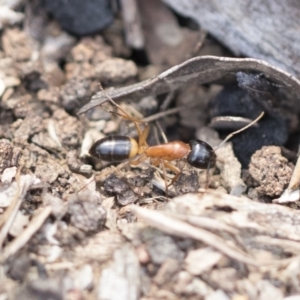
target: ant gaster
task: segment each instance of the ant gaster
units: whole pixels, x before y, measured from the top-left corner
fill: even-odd
[[[115,136],[108,136],[97,141],[93,144],[89,151],[90,155],[99,159],[110,162],[120,162],[129,159],[130,165],[137,165],[150,157],[151,164],[156,167],[161,165],[163,170],[166,189],[168,185],[166,179],[166,169],[172,170],[175,174],[170,185],[171,185],[175,182],[181,173],[181,170],[169,162],[175,160],[185,158],[190,165],[199,169],[209,169],[214,167],[216,163],[216,156],[215,151],[220,147],[234,135],[246,129],[254,124],[263,116],[263,112],[253,121],[246,126],[230,134],[226,138],[217,148],[213,149],[210,145],[203,141],[199,140],[192,140],[187,144],[181,141],[175,141],[153,146],[149,146],[146,141],[149,133],[149,125],[141,120],[131,117],[116,103],[112,99],[108,97],[110,102],[121,111],[120,116],[133,122],[138,133],[138,141],[130,137],[117,135]],[[144,128],[140,128],[140,123],[144,123]],[[207,173],[207,186],[208,184],[208,171]]]

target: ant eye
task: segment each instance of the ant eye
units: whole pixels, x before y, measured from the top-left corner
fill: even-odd
[[[210,145],[203,141],[199,140],[191,140],[189,143],[191,150],[187,158],[188,163],[194,167],[196,168],[203,169],[211,168],[215,166],[216,160],[216,155],[213,149]]]

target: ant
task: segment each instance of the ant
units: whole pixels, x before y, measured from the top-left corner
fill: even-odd
[[[147,145],[147,139],[149,132],[149,125],[141,120],[130,116],[114,101],[107,95],[108,100],[120,111],[116,113],[125,119],[134,123],[138,134],[138,141],[130,137],[118,135],[112,136],[108,136],[97,141],[93,144],[89,151],[90,155],[99,159],[110,162],[120,162],[129,159],[130,165],[137,165],[149,158],[154,167],[161,165],[163,170],[164,178],[166,189],[174,183],[181,174],[181,170],[169,162],[180,159],[185,158],[190,165],[196,168],[207,170],[207,178],[206,187],[208,187],[208,170],[216,165],[216,156],[215,151],[219,148],[234,135],[248,128],[261,119],[265,112],[263,112],[253,121],[244,127],[228,135],[220,145],[214,149],[207,143],[201,140],[191,140],[188,144],[181,141],[177,141],[169,142],[153,146]],[[166,168],[176,173],[170,184],[167,184]],[[144,128],[139,127],[142,122],[144,124]]]

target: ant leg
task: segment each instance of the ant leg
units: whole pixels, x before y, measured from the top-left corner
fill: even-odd
[[[168,186],[174,185],[172,184],[177,180],[181,173],[182,173],[180,169],[168,162],[163,161],[164,166],[175,173],[175,175],[172,179],[171,183]]]
[[[162,166],[163,172],[163,176],[164,178],[166,191],[165,192],[168,197],[168,185],[169,187],[167,180],[167,175],[165,165],[165,163],[163,159],[159,159],[159,162]]]
[[[209,166],[206,170],[206,178],[205,189],[208,189],[209,187]]]
[[[107,110],[108,112],[119,116],[126,120],[133,122],[135,126],[139,136],[141,136],[143,131],[140,127],[139,124],[139,123],[143,123],[143,121],[132,117],[130,116],[118,105],[117,108],[123,113]]]
[[[118,104],[109,96],[103,88],[101,84],[100,85],[100,90],[103,91],[103,92],[114,107],[118,108],[121,112],[122,113],[116,112],[114,112],[123,118],[125,119],[133,122],[135,126],[139,136],[140,138],[143,134],[143,129],[142,131],[138,123],[144,123],[143,121],[132,117]]]
[[[210,164],[209,164],[206,170],[206,178],[205,189],[208,189],[209,187],[209,176],[210,178],[209,172],[210,168]]]
[[[143,146],[147,146],[147,142],[146,141],[148,137],[150,129],[150,127],[148,123],[145,123],[145,127],[146,128],[142,129],[141,128],[136,120],[137,119],[132,118],[128,115],[127,114],[125,115],[119,113],[115,113],[126,120],[133,122],[138,134],[139,138],[138,143],[139,147]],[[141,121],[140,121],[141,123],[143,122]]]
[[[149,125],[146,123],[145,122],[145,127],[143,131],[142,130],[141,135],[139,132],[139,139],[138,143],[139,147],[143,146],[143,145],[147,146],[147,142],[146,141],[148,137],[150,129]]]
[[[170,186],[177,180],[181,173],[182,173],[180,169],[168,162],[163,160],[164,159],[155,159],[157,160],[152,160],[152,164],[156,167],[160,164],[161,164],[164,172],[166,168],[174,172],[175,174],[175,175],[172,180],[170,184],[167,184],[167,180],[166,171],[164,174],[165,178],[166,186]]]
[[[140,123],[144,123],[141,121],[131,117],[126,113],[126,115],[125,115],[118,113],[117,114],[121,117],[134,123],[135,126],[139,137],[138,143],[139,147],[143,146],[143,145],[147,146],[147,142],[146,141],[148,137],[150,129],[148,123],[145,123],[145,128],[143,129],[142,130],[139,124]]]
[[[133,122],[136,128],[139,138],[138,144],[140,148],[142,145],[146,145],[147,146],[146,140],[149,134],[150,127],[149,127],[148,123],[143,123],[145,124],[145,128],[143,129],[142,130],[139,124],[144,122],[142,121],[131,117],[124,111],[125,114],[123,114],[115,112],[110,112],[113,113],[114,113],[120,116],[124,119]]]
[[[146,155],[143,154],[141,155],[136,159],[132,160],[129,161],[129,164],[135,166],[145,161],[148,157]]]
[[[168,186],[169,186],[167,182],[167,175],[166,171],[165,164],[164,160],[160,158],[151,158],[151,164],[155,167],[159,166],[160,165],[162,166],[164,182],[165,182],[166,194],[167,196],[168,194]]]
[[[175,173],[175,175],[172,180],[170,184],[167,186],[171,186],[178,178],[182,172],[180,169],[171,164],[167,162],[164,162],[165,166],[165,167],[169,169]],[[206,178],[205,189],[208,189],[209,185],[209,179],[210,175],[209,174],[210,166],[208,166],[208,168],[206,170]]]
[[[157,167],[160,163],[160,159],[158,158],[151,158],[151,164],[155,167]]]

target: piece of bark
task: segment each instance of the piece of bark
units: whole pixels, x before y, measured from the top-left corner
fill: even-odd
[[[237,55],[242,55],[262,59],[295,75],[300,75],[300,69],[299,56],[300,50],[300,38],[297,25],[300,15],[300,5],[298,1],[290,1],[286,2],[270,0],[259,2],[237,1],[231,0],[221,1],[199,0],[164,0],[165,3],[169,5],[179,14],[191,18],[233,52]]]

